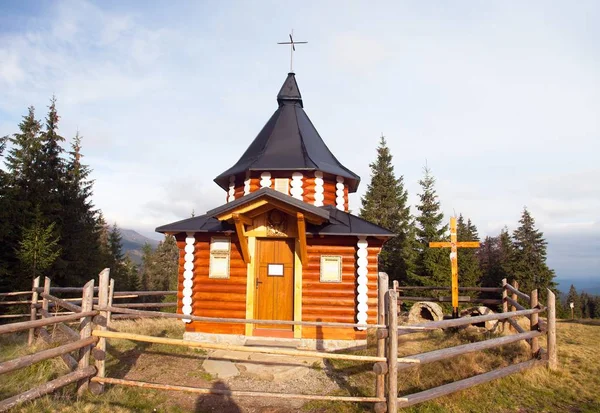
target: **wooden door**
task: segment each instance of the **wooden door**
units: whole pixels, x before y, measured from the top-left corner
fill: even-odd
[[[256,302],[256,318],[266,320],[293,320],[294,290],[294,239],[258,239],[257,251]],[[255,335],[265,335],[278,336],[277,331],[281,332],[280,336],[287,336],[293,332],[293,326],[273,325],[261,325],[255,325]]]

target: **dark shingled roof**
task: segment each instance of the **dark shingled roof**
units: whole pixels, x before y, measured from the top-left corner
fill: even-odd
[[[207,214],[182,220],[156,228],[156,232],[165,233],[196,232],[217,232],[235,231],[234,226],[218,220],[215,216],[248,202],[265,196],[279,200],[299,209],[317,215],[327,220],[323,225],[314,225],[307,222],[307,233],[317,235],[360,236],[394,237],[395,234],[385,229],[346,212],[339,210],[332,206],[316,207],[269,188],[263,188],[255,192],[207,212]]]
[[[230,176],[250,171],[313,171],[317,170],[327,173],[343,176],[350,192],[355,192],[360,182],[360,177],[342,165],[331,152],[304,111],[301,95],[293,72],[289,73],[277,97],[279,107],[268,121],[242,156],[235,165],[221,174],[214,180],[218,185],[227,190]]]

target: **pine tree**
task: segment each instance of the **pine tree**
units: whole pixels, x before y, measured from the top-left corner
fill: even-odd
[[[61,252],[58,243],[58,239],[54,234],[54,228],[55,224],[53,222],[48,225],[44,224],[41,212],[39,206],[36,206],[34,214],[34,220],[30,227],[23,229],[22,237],[19,243],[19,247],[16,254],[28,276],[32,279],[43,274],[54,262],[59,256]]]
[[[377,152],[377,160],[370,164],[371,172],[371,181],[363,198],[360,213],[360,217],[394,232],[397,236],[386,243],[379,256],[379,270],[387,272],[392,280],[406,281],[409,276],[414,276],[415,267],[414,263],[415,257],[415,250],[413,226],[408,203],[408,194],[404,186],[403,177],[396,178],[392,162],[392,157],[385,139],[382,135]]]
[[[108,251],[109,253],[108,266],[111,272],[111,276],[115,281],[115,289],[121,289],[119,290],[127,289],[129,285],[128,273],[128,269],[125,265],[125,256],[123,252],[122,239],[119,229],[116,223],[114,223],[108,235]]]
[[[419,194],[420,204],[416,206],[420,214],[416,219],[417,223],[416,233],[418,245],[418,255],[416,263],[417,274],[413,278],[411,282],[422,285],[449,285],[451,274],[448,252],[443,249],[433,248],[429,248],[429,242],[442,241],[448,230],[448,226],[442,224],[444,217],[440,210],[440,203],[435,188],[435,179],[432,175],[430,169],[426,166],[424,169],[424,177],[419,182],[423,192]]]
[[[464,287],[471,286],[475,286],[479,285],[482,272],[477,255],[477,250],[470,248],[458,248],[458,263],[459,285]],[[469,218],[465,224],[464,217],[460,213],[457,223],[457,238],[459,242],[464,241],[480,241],[476,227]]]
[[[549,288],[555,288],[555,284],[553,281],[555,274],[546,264],[546,249],[547,243],[543,237],[543,233],[535,228],[535,223],[534,219],[525,206],[519,223],[521,225],[513,232],[513,236],[515,251],[515,262],[514,260],[516,274],[521,290],[528,292],[536,288],[542,292]]]

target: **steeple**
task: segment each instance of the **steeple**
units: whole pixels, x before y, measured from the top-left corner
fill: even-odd
[[[280,106],[286,103],[299,103],[302,108],[303,106],[302,98],[295,77],[295,73],[289,72],[287,77],[282,86],[277,96],[277,100]]]
[[[277,96],[278,108],[265,125],[235,165],[215,178],[215,182],[225,190],[233,191],[232,197],[237,197],[239,183],[265,173],[291,178],[295,172],[311,177],[320,176],[327,180],[331,181],[335,192],[336,181],[348,192],[355,192],[361,178],[341,164],[331,152],[304,111],[302,99],[294,73],[289,72]],[[245,190],[241,189],[245,193],[250,193]]]

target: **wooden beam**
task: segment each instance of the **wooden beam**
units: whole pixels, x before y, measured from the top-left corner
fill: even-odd
[[[40,397],[53,392],[60,388],[77,381],[94,375],[96,371],[95,367],[91,366],[73,372],[60,377],[56,379],[38,386],[32,389],[4,400],[0,401],[0,412],[8,411],[10,409],[20,404]]]
[[[341,396],[319,395],[284,393],[274,393],[250,391],[246,391],[214,388],[201,388],[157,383],[111,378],[105,378],[93,377],[92,382],[123,385],[128,386],[163,390],[188,392],[198,394],[213,394],[238,397],[252,397],[309,400],[320,400],[350,402],[367,402],[376,403],[385,400],[377,397],[357,396]]]
[[[429,245],[429,247],[434,248],[449,248],[453,245],[449,242],[430,242]]]
[[[543,361],[533,359],[528,361],[495,370],[451,383],[410,395],[398,398],[398,408],[404,408],[419,403],[446,395],[480,384],[495,380],[544,363]]]
[[[298,212],[297,215],[298,237],[300,249],[300,256],[303,267],[308,264],[307,244],[306,237],[306,227],[305,218],[303,213]]]
[[[480,247],[480,243],[476,241],[468,242],[470,241],[465,241],[461,242],[457,242],[456,245],[459,248],[478,248]]]
[[[53,318],[38,319],[34,321],[30,321],[0,325],[0,335],[10,333],[26,330],[33,328],[37,328],[59,323],[73,321],[78,320],[83,317],[98,315],[98,311],[87,311],[89,312],[77,313],[68,315],[51,317]]]
[[[251,261],[248,244],[248,240],[245,234],[244,224],[238,213],[233,213],[233,219],[235,226],[238,238],[240,243],[242,256],[245,264],[249,264]]]

